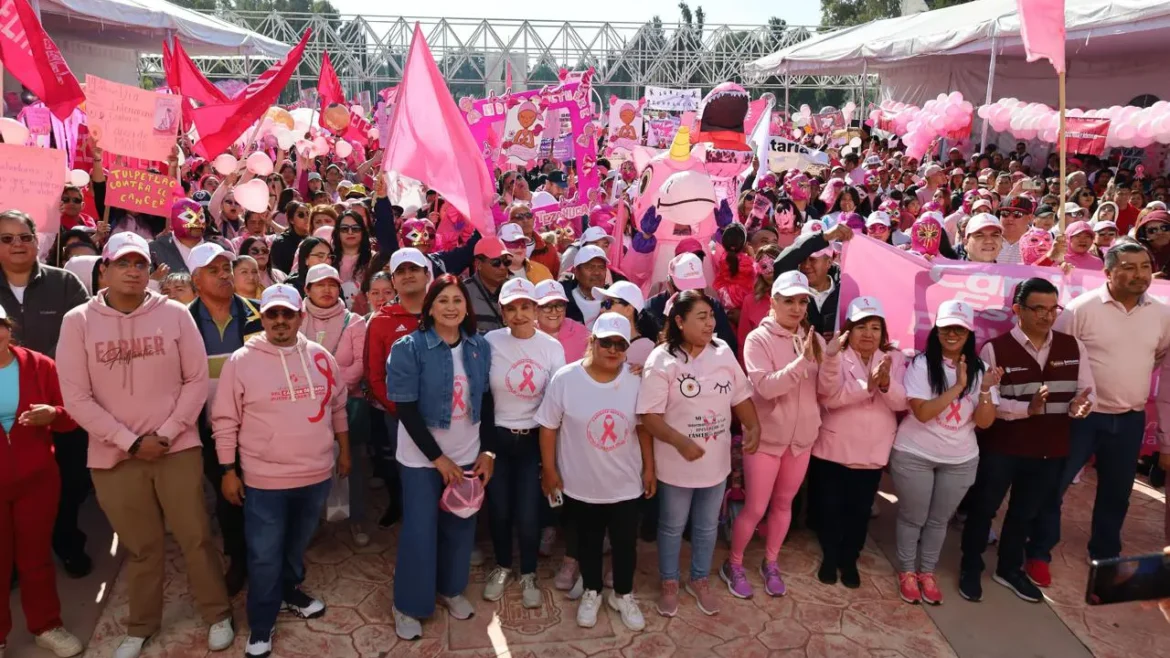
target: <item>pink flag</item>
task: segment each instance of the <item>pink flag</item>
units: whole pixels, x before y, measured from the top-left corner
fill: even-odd
[[[383,168],[420,181],[436,190],[474,225],[485,236],[495,236],[494,222],[489,207],[492,195],[492,185],[479,148],[440,73],[420,29],[416,24],[402,79],[399,85],[383,159]]]
[[[1031,62],[1044,58],[1048,59],[1058,73],[1065,73],[1065,42],[1066,38],[1065,19],[1065,0],[1017,0],[1018,11],[1021,25],[1021,35],[1027,55],[1027,61]]]
[[[79,83],[70,70],[59,50],[42,26],[28,0],[0,0],[0,62],[6,70],[31,91],[61,120],[65,120],[85,99]]]
[[[512,67],[510,61],[506,61],[505,91],[512,91],[513,78]]]

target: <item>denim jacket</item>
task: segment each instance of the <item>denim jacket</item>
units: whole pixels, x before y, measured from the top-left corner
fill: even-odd
[[[387,399],[396,403],[417,402],[427,427],[447,430],[450,426],[454,385],[454,368],[450,347],[433,329],[419,329],[401,338],[393,344],[387,364]],[[464,334],[462,340],[463,365],[470,386],[471,422],[480,423],[483,397],[488,388],[491,352],[489,345],[482,336]]]

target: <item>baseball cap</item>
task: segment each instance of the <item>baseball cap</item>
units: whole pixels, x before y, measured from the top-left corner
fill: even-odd
[[[619,281],[613,283],[607,288],[594,287],[592,290],[594,296],[600,296],[612,299],[624,301],[640,313],[643,310],[645,302],[644,298],[640,289],[636,284],[628,281]]]
[[[878,210],[872,213],[867,217],[865,224],[868,227],[879,224],[888,227],[890,227],[892,223],[889,214],[886,212]]]
[[[365,196],[368,192],[365,186],[359,183],[360,184],[353,184],[350,189],[350,193]]]
[[[936,164],[932,164],[927,166],[924,172],[924,177],[928,177],[943,172],[942,167]]]
[[[1074,213],[1083,213],[1087,214],[1087,211],[1079,205],[1075,203],[1071,202],[1066,202],[1064,209],[1065,214],[1068,215]]]
[[[691,237],[686,237],[679,241],[676,246],[675,253],[676,256],[686,253],[704,252],[702,243],[698,239]]]
[[[410,263],[422,268],[430,272],[429,262],[422,252],[417,249],[410,247],[397,249],[392,255],[390,261],[390,270],[391,274],[395,273],[400,266],[405,263]]]
[[[508,223],[500,226],[498,237],[504,243],[526,240],[522,229],[518,224]]]
[[[940,304],[935,322],[935,327],[946,327],[957,326],[962,327],[970,331],[974,331],[974,311],[971,306],[963,302],[955,300],[948,300]]]
[[[104,247],[102,253],[102,259],[109,261],[114,261],[132,253],[140,255],[149,262],[151,258],[147,241],[136,233],[128,232],[120,232],[111,236]]]
[[[871,167],[880,167],[882,163],[880,157],[876,155],[871,155],[866,157],[863,163],[864,167],[868,168]]]
[[[988,199],[984,198],[979,198],[972,202],[971,207],[973,212],[979,207],[985,207],[987,210],[984,212],[989,212],[992,210],[993,206],[992,202]]]
[[[538,305],[543,306],[558,301],[567,303],[568,299],[563,287],[559,282],[551,279],[540,282],[535,287],[535,293]]]
[[[568,184],[567,177],[563,171],[556,170],[551,172],[545,176],[546,182],[552,183],[560,187],[566,187]]]
[[[582,266],[584,264],[596,259],[601,259],[608,264],[609,260],[604,250],[595,245],[585,245],[578,250],[575,255],[573,264],[574,268]]]
[[[339,191],[343,188],[351,188],[355,185],[353,182],[347,179],[343,179],[336,186]]]
[[[229,262],[234,260],[234,255],[230,252],[225,250],[216,243],[204,242],[193,248],[187,258],[186,263],[189,271],[193,273],[198,269],[208,265],[216,258],[222,256],[226,258]]]
[[[868,296],[855,298],[849,305],[846,313],[848,322],[857,322],[863,319],[871,317],[877,317],[885,319],[884,309],[881,303],[877,298]]]
[[[538,299],[535,288],[528,280],[520,278],[513,278],[506,281],[501,287],[499,297],[499,305],[504,306],[518,300],[528,300],[536,303]]]
[[[501,258],[507,252],[503,241],[498,238],[481,238],[476,244],[474,251],[474,256],[483,256],[489,259]]]
[[[771,288],[771,294],[773,297],[778,296],[791,297],[799,294],[812,295],[812,291],[807,278],[803,273],[795,270],[791,270],[776,276]]]
[[[316,172],[310,172],[307,177],[308,181],[317,180],[319,181],[323,179],[320,174]]]
[[[1102,220],[1096,222],[1093,226],[1094,232],[1099,232],[1105,229],[1113,229],[1114,231],[1118,231],[1118,228],[1115,222],[1106,220]]]
[[[631,330],[629,321],[625,317],[620,314],[612,312],[607,312],[600,315],[595,321],[591,332],[593,336],[597,338],[618,337],[623,339],[628,343],[630,340]]]
[[[1002,225],[997,217],[988,213],[979,213],[972,216],[967,225],[965,233],[969,235],[986,228],[994,228],[1002,231]]]
[[[1009,200],[1007,204],[1001,206],[1001,210],[1017,210],[1026,214],[1032,214],[1035,208],[1033,202],[1030,198],[1023,196],[1018,196]]]
[[[261,301],[260,312],[263,313],[271,308],[279,306],[295,311],[301,311],[301,297],[294,287],[284,284],[275,284],[265,289],[261,296]]]
[[[1041,204],[1036,210],[1034,214],[1038,217],[1043,217],[1050,216],[1056,214],[1054,209],[1051,205],[1045,204]]]
[[[320,263],[309,268],[305,278],[305,283],[306,287],[314,283],[329,279],[336,280],[340,286],[341,278],[337,270],[328,264]]]
[[[1083,221],[1077,221],[1067,225],[1065,232],[1065,235],[1070,238],[1082,233],[1094,234],[1095,232],[1093,227],[1088,222],[1081,220]]]
[[[602,228],[598,226],[591,226],[582,233],[580,240],[582,244],[586,244],[601,240],[610,240],[611,238],[609,234]]]
[[[706,278],[702,268],[702,263],[698,256],[692,253],[684,253],[674,257],[668,264],[668,274],[675,287],[680,291],[705,288],[707,284]]]

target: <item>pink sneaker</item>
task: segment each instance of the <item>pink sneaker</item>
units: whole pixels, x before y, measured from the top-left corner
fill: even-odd
[[[659,614],[666,617],[673,617],[677,614],[679,605],[679,582],[676,580],[667,580],[661,582],[661,589],[660,598],[657,604],[656,608]]]
[[[933,605],[941,605],[943,602],[943,595],[938,587],[937,582],[933,573],[919,573],[917,576],[918,581],[921,588],[922,600],[926,603]]]
[[[709,616],[719,613],[719,605],[716,598],[709,588],[708,578],[702,578],[700,579],[693,579],[688,582],[686,586],[686,591],[696,599],[699,609],[705,614]]]
[[[571,590],[577,579],[579,572],[578,563],[575,559],[566,557],[563,561],[561,566],[554,578],[554,585],[557,590],[564,591]]]
[[[921,593],[916,574],[912,572],[899,572],[897,575],[899,582],[899,592],[901,597],[906,603],[917,604],[921,601]]]

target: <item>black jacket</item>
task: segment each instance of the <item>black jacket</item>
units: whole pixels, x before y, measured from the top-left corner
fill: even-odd
[[[289,273],[295,260],[297,248],[305,236],[298,235],[291,226],[274,239],[270,251],[270,260],[273,267],[285,273]]]
[[[830,246],[829,242],[824,238],[822,233],[818,232],[801,236],[791,245],[784,249],[774,263],[774,278],[785,272],[797,270],[802,263],[813,254]],[[835,333],[839,301],[840,281],[840,272],[838,266],[834,265],[830,267],[829,276],[833,283],[833,289],[819,310],[814,300],[810,300],[808,308],[808,321],[815,331],[823,335]]]
[[[89,296],[84,285],[73,273],[63,269],[35,263],[24,296],[24,303],[19,302],[9,286],[5,274],[0,269],[0,304],[15,323],[13,339],[22,346],[55,359],[55,352],[64,315],[72,309],[88,301]]]
[[[476,230],[465,245],[441,252],[425,254],[431,263],[432,275],[437,276],[447,272],[461,277],[464,272],[470,272],[474,257],[474,248],[482,236]],[[392,211],[392,205],[386,197],[379,197],[374,204],[374,227],[373,232],[377,242],[378,253],[392,254],[400,248]]]
[[[721,303],[717,299],[712,299],[716,323],[715,328],[716,336],[725,342],[738,357],[738,343],[734,329]],[[667,319],[665,311],[666,303],[673,294],[668,291],[664,291],[647,300],[644,311],[653,318],[659,327],[664,327]]]
[[[188,273],[189,269],[176,243],[173,233],[168,233],[150,241],[149,248],[154,265],[166,264],[172,273]],[[234,248],[222,238],[217,236],[208,236],[205,241],[214,242],[229,252],[234,252]]]

